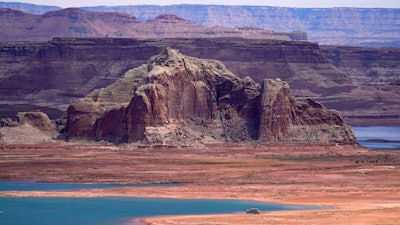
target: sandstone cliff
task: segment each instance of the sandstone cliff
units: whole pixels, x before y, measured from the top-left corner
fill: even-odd
[[[264,79],[260,85],[248,77],[241,79],[232,73],[219,61],[201,59],[185,56],[174,49],[166,48],[161,54],[151,57],[147,63],[135,69],[130,70],[120,79],[107,87],[93,91],[87,96],[73,102],[68,109],[66,132],[69,138],[104,140],[120,143],[140,141],[149,144],[178,145],[189,145],[216,142],[260,141],[268,143],[303,143],[307,142],[320,143],[355,143],[355,138],[351,128],[344,124],[342,117],[337,111],[328,110],[320,104],[310,100],[303,102],[299,102],[291,95],[289,85],[279,79],[272,80]]]

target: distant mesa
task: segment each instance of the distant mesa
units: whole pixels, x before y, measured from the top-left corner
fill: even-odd
[[[291,94],[289,84],[279,79],[264,79],[260,84],[247,77],[241,79],[228,70],[220,61],[186,56],[173,49],[168,47],[159,54],[150,58],[147,63],[126,72],[122,78],[108,86],[91,92],[86,97],[75,100],[68,108],[65,134],[68,139],[102,140],[118,143],[138,142],[153,145],[199,145],[207,143],[243,142],[284,143],[335,143],[352,144],[356,142],[353,132],[343,121],[341,114],[334,110],[328,110],[322,105],[312,100],[298,102]]]
[[[17,10],[9,9],[0,9],[0,41],[47,41],[57,37],[98,37],[121,38],[205,38],[230,37],[256,39],[297,40],[307,40],[307,33],[299,31],[291,32],[275,32],[262,29],[244,29],[223,27],[221,26],[209,27],[192,22],[171,14],[163,14],[159,15],[154,18],[144,22],[139,20],[135,17],[125,13],[115,12],[101,12],[87,11],[77,8],[69,8],[60,10],[51,11],[41,15],[28,14]]]

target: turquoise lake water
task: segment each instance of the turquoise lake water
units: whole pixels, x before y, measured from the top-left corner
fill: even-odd
[[[360,144],[368,148],[373,149],[383,149],[400,148],[400,126],[381,126],[361,127],[355,126],[351,128],[354,130],[357,139]],[[379,139],[381,141],[375,141]]]
[[[228,200],[212,200],[208,199],[194,200],[170,199],[146,198],[113,197],[91,198],[54,198],[20,197],[0,197],[0,224],[9,225],[44,225],[48,224],[61,225],[123,225],[135,218],[142,217],[165,215],[206,214],[230,213],[239,212],[244,213],[246,209],[254,207],[258,208],[262,211],[293,210],[311,208],[305,207],[288,205],[272,204],[268,204],[248,201]]]

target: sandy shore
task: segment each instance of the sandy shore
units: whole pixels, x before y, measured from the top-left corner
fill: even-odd
[[[74,196],[78,197],[117,196],[147,197],[239,199],[280,203],[328,206],[332,208],[321,210],[267,212],[259,215],[250,215],[243,213],[225,215],[173,216],[140,219],[146,224],[192,224],[322,224],[399,224],[400,218],[400,152],[392,151],[370,151],[357,146],[316,145],[218,145],[199,148],[134,148],[130,146],[120,146],[80,143],[55,143],[35,145],[4,145],[0,147],[0,179],[33,179],[54,182],[109,183],[166,183],[177,182],[182,184],[176,186],[140,187],[132,187],[68,191],[12,191],[0,192],[0,196]]]

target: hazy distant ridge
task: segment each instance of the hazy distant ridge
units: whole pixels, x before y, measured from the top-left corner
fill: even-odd
[[[267,30],[282,31],[286,31],[301,30],[307,32],[310,40],[317,41],[322,44],[332,44],[374,46],[400,46],[400,9],[386,8],[326,8],[322,9],[273,7],[263,6],[226,6],[204,5],[181,5],[159,6],[142,5],[140,6],[122,6],[106,7],[102,6],[92,7],[84,7],[81,9],[92,11],[124,12],[136,17],[140,20],[145,21],[156,17],[161,14],[173,14],[196,23],[208,26],[241,27],[251,26],[263,28]],[[0,7],[7,7],[21,10],[32,13],[54,10],[48,6],[37,6],[29,4],[0,2]]]
[[[169,6],[127,6],[105,7],[85,7],[84,10],[125,12],[145,21],[164,13],[173,14],[191,21],[208,26],[241,27],[251,26],[263,28],[267,30],[282,31],[286,31],[301,30],[307,32],[310,40],[317,41],[323,44],[336,44],[341,43],[355,45],[383,45],[400,46],[400,22],[400,9],[333,8],[318,9],[302,8],[291,8],[260,6],[225,6],[203,5],[173,5]]]

